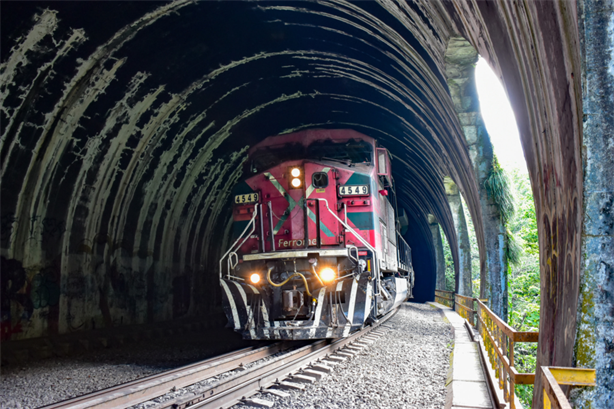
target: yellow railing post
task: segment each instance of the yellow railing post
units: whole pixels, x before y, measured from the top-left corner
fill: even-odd
[[[497,316],[480,300],[476,299],[478,315],[478,325],[480,333],[492,367],[498,380],[499,387],[503,392],[503,397],[510,405],[511,409],[516,409],[515,396],[515,386],[518,384],[534,384],[535,374],[523,373],[518,373],[514,365],[514,347],[517,342],[538,342],[538,332],[523,332],[515,330]]]
[[[541,373],[543,388],[543,403],[545,409],[572,409],[560,385],[579,386],[595,386],[595,379],[596,377],[594,369],[577,368],[557,367],[551,367],[541,366]]]

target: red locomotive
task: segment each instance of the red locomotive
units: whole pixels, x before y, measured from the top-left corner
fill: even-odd
[[[245,172],[249,175],[233,189],[233,213],[234,243],[220,261],[220,275],[225,313],[234,329],[249,339],[304,339],[344,337],[390,311],[411,296],[413,273],[410,248],[397,231],[397,218],[388,197],[392,184],[388,152],[372,138],[352,130],[313,129],[269,138],[250,148]]]

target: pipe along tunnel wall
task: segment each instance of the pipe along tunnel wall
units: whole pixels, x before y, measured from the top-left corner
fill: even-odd
[[[2,184],[2,339],[21,339],[111,325],[158,321],[206,314],[218,306],[216,264],[229,235],[228,191],[240,177],[246,149],[266,136],[307,128],[351,128],[376,138],[393,153],[393,170],[400,204],[414,220],[407,237],[414,250],[421,300],[431,299],[435,283],[435,254],[427,214],[440,221],[458,266],[458,256],[454,224],[443,185],[443,177],[449,175],[464,196],[473,220],[480,249],[482,278],[489,269],[479,188],[462,128],[447,85],[445,53],[451,38],[465,37],[502,77],[515,111],[535,196],[541,248],[542,294],[539,364],[572,365],[580,273],[583,198],[581,73],[577,14],[574,2],[480,2],[455,0],[419,2],[204,2],[174,2],[66,3],[2,2],[2,47],[0,80]]]

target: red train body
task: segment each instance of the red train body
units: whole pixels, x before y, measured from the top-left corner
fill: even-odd
[[[345,336],[388,311],[410,296],[413,283],[410,249],[398,233],[395,212],[388,199],[388,189],[392,184],[388,152],[377,145],[374,139],[352,130],[328,130],[316,129],[267,138],[249,150],[246,173],[252,174],[237,185],[233,192],[233,226],[235,242],[220,262],[220,276],[226,313],[232,325],[248,339],[292,339],[331,338]]]

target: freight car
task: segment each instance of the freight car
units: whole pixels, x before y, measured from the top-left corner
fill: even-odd
[[[376,140],[353,130],[313,129],[267,138],[249,150],[245,168],[246,178],[235,186],[232,193],[233,244],[220,260],[219,264],[224,310],[231,326],[246,339],[309,339],[345,337],[387,313],[411,297],[414,278],[410,248],[399,233],[400,227],[392,202],[396,203],[388,151],[378,145]]]

